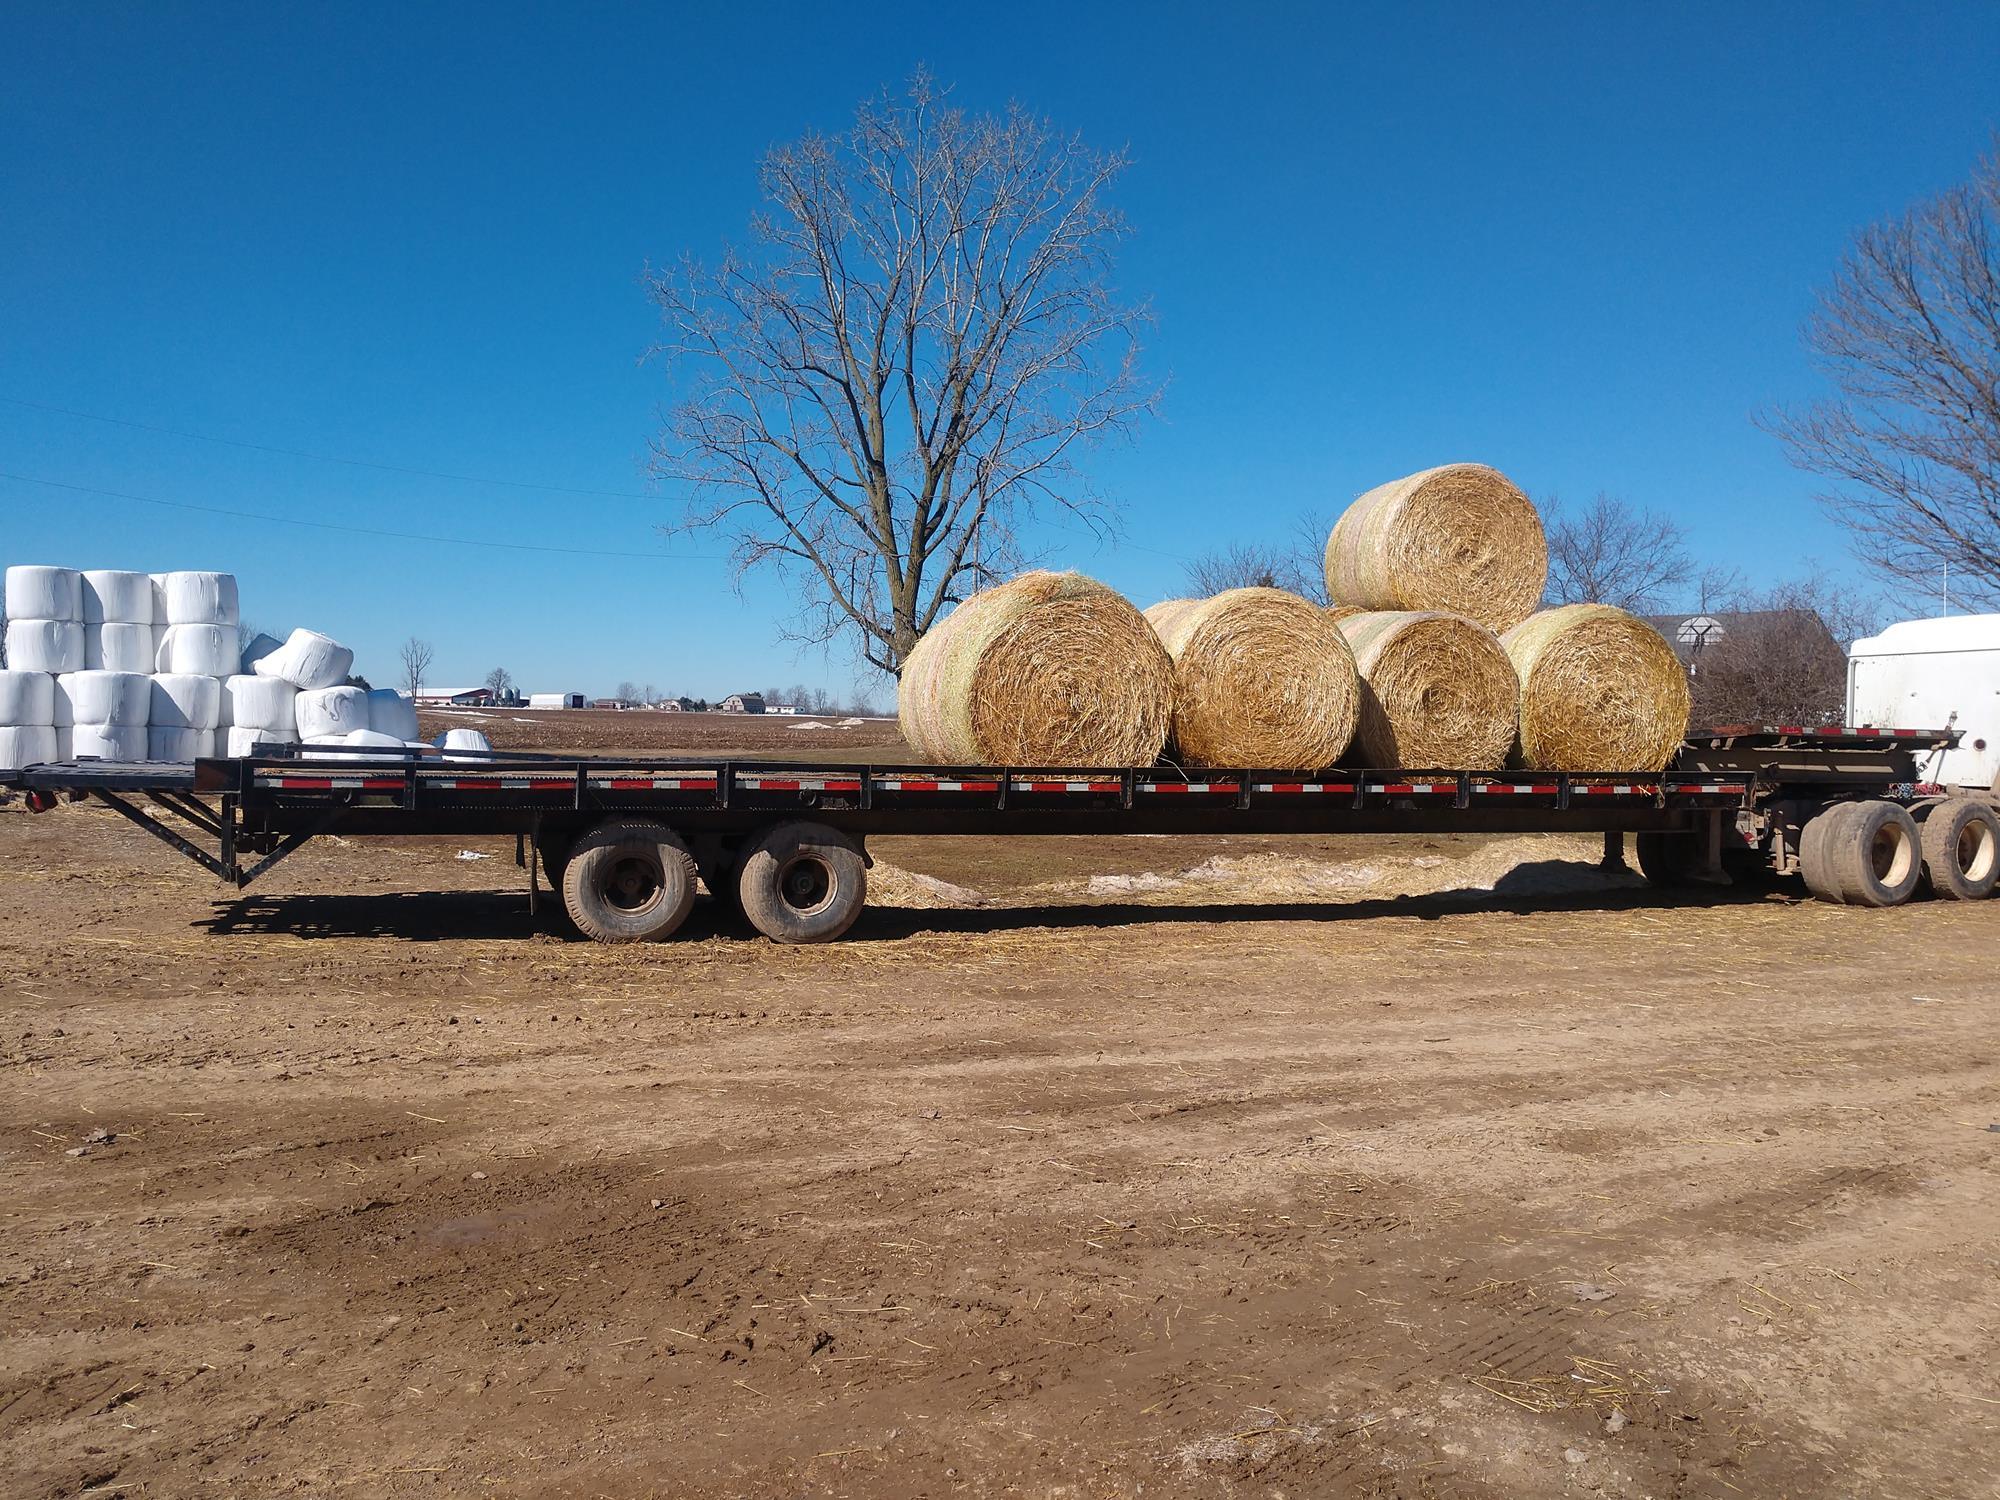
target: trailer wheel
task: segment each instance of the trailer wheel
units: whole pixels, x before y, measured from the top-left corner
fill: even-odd
[[[858,845],[844,834],[820,824],[798,821],[771,828],[746,848],[739,862],[737,888],[742,910],[756,929],[774,941],[790,944],[828,942],[843,936],[859,915],[866,897],[866,861]]]
[[[1842,904],[1844,900],[1841,886],[1829,867],[1827,857],[1829,843],[1838,839],[1837,825],[1853,810],[1856,804],[1837,803],[1808,820],[1801,831],[1799,850],[1800,872],[1809,891],[1816,899],[1833,904]]]
[[[1684,887],[1697,883],[1696,877],[1702,866],[1701,840],[1698,834],[1643,831],[1636,835],[1636,855],[1640,870],[1649,883],[1664,887]]]
[[[1953,798],[1934,807],[1921,826],[1921,846],[1924,871],[1933,894],[1942,899],[1973,900],[1991,896],[2000,880],[2000,818],[1990,806],[1963,798]]]
[[[1919,829],[1908,811],[1896,803],[1877,800],[1853,804],[1847,816],[1832,828],[1823,855],[1825,869],[1839,885],[1844,900],[1849,904],[1876,907],[1894,906],[1908,900],[1917,887],[1923,866]]]
[[[560,885],[571,920],[585,936],[606,943],[644,941],[667,937],[682,924],[693,902],[696,875],[693,860],[680,838],[662,825],[645,820],[612,819],[583,834],[569,851]]]

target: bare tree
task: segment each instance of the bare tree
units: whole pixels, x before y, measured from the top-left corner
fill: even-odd
[[[656,695],[655,685],[651,683],[644,683],[640,690],[640,701],[649,707],[659,701]]]
[[[514,684],[510,673],[504,667],[497,667],[487,674],[484,683],[496,699],[503,698],[512,690]]]
[[[1205,596],[1240,587],[1273,587],[1295,592],[1323,605],[1328,603],[1323,556],[1330,524],[1322,515],[1299,515],[1285,541],[1278,543],[1233,543],[1201,553],[1186,564],[1183,571],[1190,593]]]
[[[689,488],[679,525],[728,534],[739,570],[766,563],[795,570],[804,580],[804,612],[793,634],[810,641],[851,638],[869,663],[896,672],[919,637],[951,602],[1019,560],[1019,522],[1052,507],[1101,526],[1106,512],[1074,466],[1081,444],[1125,429],[1157,399],[1135,362],[1145,309],[1120,302],[1110,283],[1111,254],[1126,225],[1104,199],[1126,158],[1097,152],[1016,106],[1000,116],[966,114],[921,72],[899,100],[885,94],[862,105],[849,132],[809,136],[767,154],[759,178],[768,209],[752,222],[752,243],[709,269],[691,260],[649,282],[668,331],[658,350],[688,371],[684,394],[654,444],[656,473]]]
[[[413,697],[419,692],[425,680],[434,655],[432,646],[427,642],[412,636],[403,643],[400,653],[405,688]]]
[[[1676,590],[1696,577],[1683,528],[1669,517],[1634,507],[1630,503],[1602,492],[1578,512],[1566,510],[1557,496],[1549,495],[1542,503],[1550,562],[1544,601],[1553,605],[1587,602],[1603,603],[1642,613],[1667,606]]]
[[[1704,645],[1693,667],[1693,722],[1698,729],[1727,725],[1817,725],[1840,722],[1846,706],[1847,643],[1873,629],[1873,603],[1816,566],[1804,577],[1732,596],[1724,607],[1731,615],[1724,633]]]
[[[630,703],[635,701],[638,688],[631,680],[625,680],[618,683],[615,692],[616,698],[622,703]]]
[[[2000,137],[1968,182],[1860,234],[1805,324],[1804,342],[1816,366],[1838,393],[1829,400],[1763,417],[1796,466],[1832,481],[1820,501],[1852,533],[1857,557],[1884,578],[1929,591],[1941,585],[1946,567],[1960,596],[1974,605],[2000,605]]]

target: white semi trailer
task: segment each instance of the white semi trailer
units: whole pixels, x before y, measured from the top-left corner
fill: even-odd
[[[1904,621],[1890,626],[1875,636],[1855,641],[1848,656],[1847,723],[1852,726],[1933,725],[1962,731],[1956,746],[1937,752],[1937,759],[1924,767],[1928,779],[1942,786],[2000,793],[2000,613]]]

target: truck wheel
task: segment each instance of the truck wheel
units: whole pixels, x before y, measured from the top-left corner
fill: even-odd
[[[737,887],[742,910],[757,930],[777,942],[792,944],[827,942],[841,937],[858,917],[866,901],[866,862],[857,844],[846,835],[820,824],[799,821],[771,828],[746,848],[739,863]]]
[[[1829,842],[1838,838],[1837,825],[1853,810],[1855,803],[1837,803],[1807,821],[1801,832],[1799,850],[1800,872],[1809,891],[1816,899],[1833,904],[1842,904],[1844,900],[1840,884],[1828,867],[1826,856]]]
[[[1636,854],[1641,873],[1652,884],[1664,887],[1684,887],[1694,884],[1702,863],[1700,839],[1696,834],[1643,831],[1636,835]]]
[[[1921,838],[1916,823],[1905,807],[1878,800],[1854,804],[1846,817],[1831,830],[1823,855],[1826,872],[1839,884],[1843,899],[1849,904],[1876,907],[1894,906],[1908,900],[1915,890],[1922,872]]]
[[[2000,818],[1990,806],[1958,797],[1936,806],[1921,825],[1922,864],[1931,890],[1938,898],[1964,900],[1982,899],[1991,896],[2000,880]]]
[[[573,922],[586,937],[608,943],[663,939],[681,925],[693,902],[696,876],[692,858],[679,836],[658,823],[633,819],[613,819],[586,832],[570,850],[560,883],[565,905]]]

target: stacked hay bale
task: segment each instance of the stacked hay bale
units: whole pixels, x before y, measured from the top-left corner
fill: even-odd
[[[904,737],[918,756],[941,763],[1065,767],[1148,765],[1156,760],[1165,744],[1173,702],[1173,664],[1145,617],[1118,593],[1080,574],[1035,571],[971,596],[923,637],[905,662],[898,688],[898,714]]]
[[[1370,611],[1445,611],[1465,616],[1498,633],[1513,628],[1537,609],[1547,580],[1547,538],[1532,501],[1496,469],[1476,464],[1454,464],[1423,471],[1369,490],[1352,503],[1331,528],[1323,564],[1330,598],[1338,606],[1357,606]]]
[[[1670,644],[1646,622],[1613,606],[1585,603],[1538,612],[1508,632],[1503,640],[1519,676],[1520,690],[1518,743],[1515,758],[1527,768],[1578,772],[1664,769],[1686,734],[1691,696],[1687,675]]]
[[[1498,770],[1505,765],[1516,736],[1519,689],[1515,668],[1498,636],[1476,621],[1444,611],[1368,611],[1347,616],[1336,624],[1353,653],[1361,684],[1359,724],[1355,738],[1356,757],[1371,766],[1385,768]]]
[[[1226,591],[1207,599],[1163,601],[1144,612],[1174,664],[1174,693],[1170,735],[1175,759],[1192,766],[1316,770],[1336,762],[1352,740],[1361,701],[1354,659],[1331,614],[1296,595],[1275,588],[1253,587]]]

